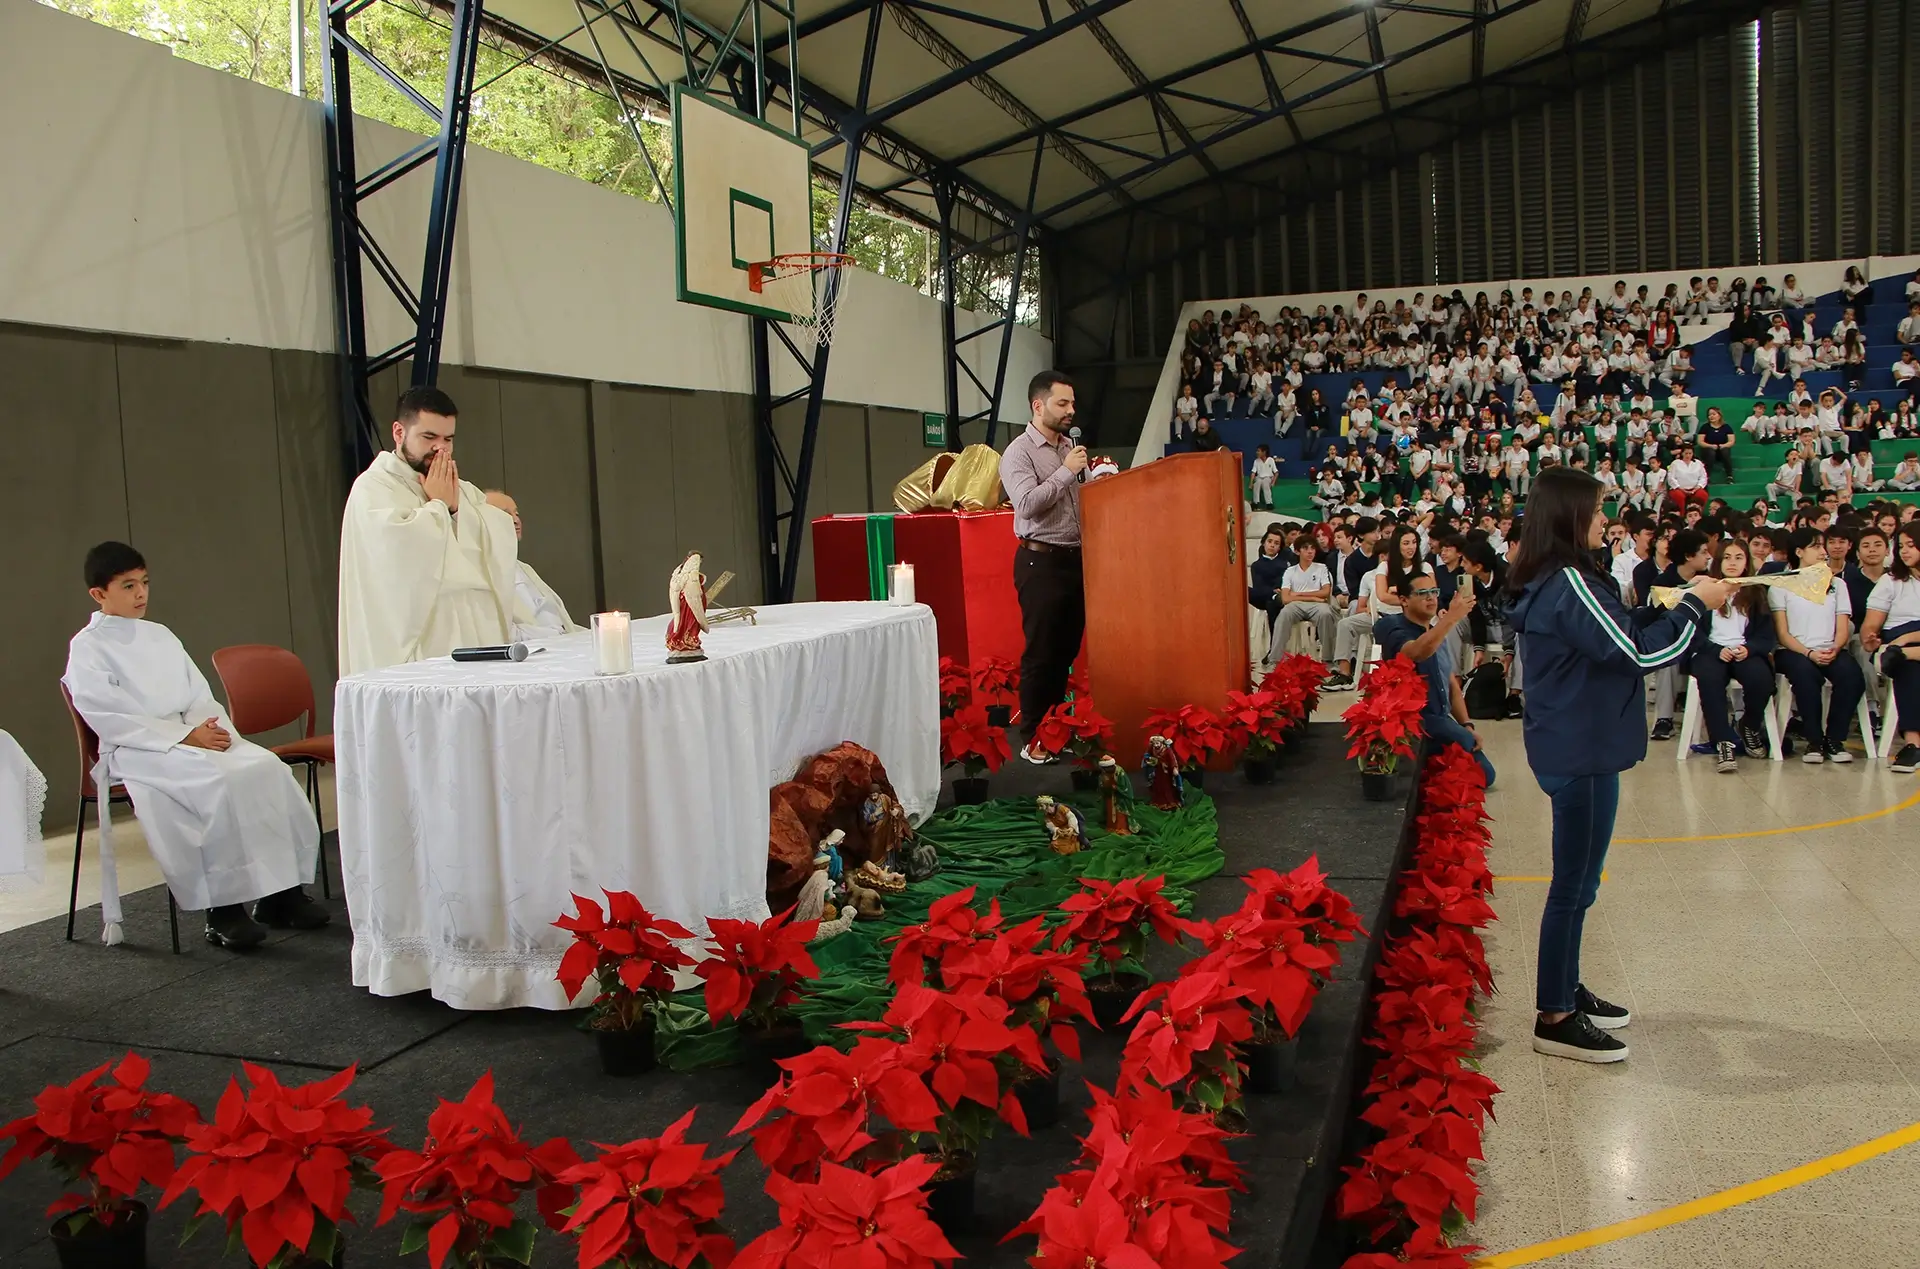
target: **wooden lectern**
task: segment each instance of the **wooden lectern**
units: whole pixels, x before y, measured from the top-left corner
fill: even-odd
[[[1176,454],[1088,484],[1081,497],[1088,675],[1095,707],[1115,723],[1114,757],[1136,770],[1146,745],[1142,722],[1151,710],[1197,704],[1220,712],[1230,691],[1246,691],[1250,685],[1242,469],[1237,455],[1224,448],[1206,453]]]

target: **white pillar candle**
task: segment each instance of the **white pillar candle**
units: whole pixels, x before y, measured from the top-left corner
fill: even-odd
[[[892,568],[891,602],[898,605],[910,605],[916,603],[914,566],[910,563],[897,563]]]
[[[631,673],[633,665],[630,624],[630,614],[621,611],[592,614],[591,622],[596,654],[596,672],[602,675]]]

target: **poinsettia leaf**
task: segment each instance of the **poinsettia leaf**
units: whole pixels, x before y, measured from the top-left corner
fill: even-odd
[[[523,1265],[530,1264],[534,1249],[538,1226],[522,1217],[515,1220],[511,1226],[499,1232],[481,1248],[484,1257],[508,1259]]]
[[[403,1233],[398,1254],[408,1255],[419,1251],[427,1247],[432,1222],[420,1221],[409,1224]]]

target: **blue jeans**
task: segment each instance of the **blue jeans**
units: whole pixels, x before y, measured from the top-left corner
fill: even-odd
[[[1482,769],[1489,789],[1493,788],[1496,772],[1474,733],[1449,715],[1439,716],[1423,716],[1423,725],[1428,736],[1440,744],[1454,744],[1469,752]]]
[[[1571,1013],[1575,1008],[1575,990],[1580,982],[1579,960],[1585,915],[1596,898],[1620,799],[1618,773],[1575,776],[1536,776],[1536,781],[1553,802],[1553,871],[1540,926],[1537,968],[1537,1009],[1543,1013]]]

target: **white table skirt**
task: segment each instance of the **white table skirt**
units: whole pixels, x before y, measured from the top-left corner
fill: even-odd
[[[37,886],[43,879],[45,854],[41,833],[47,781],[12,735],[0,730],[0,890]]]
[[[726,624],[704,635],[706,663],[665,665],[665,616],[633,622],[634,673],[598,677],[588,632],[544,640],[546,650],[521,663],[457,663],[445,657],[353,676],[338,683],[335,702],[341,864],[354,935],[353,981],[381,996],[425,990],[459,1009],[570,1006],[553,974],[571,937],[551,923],[572,908],[569,894],[629,889],[653,911],[703,933],[705,917],[764,918],[770,790],[813,754],[848,739],[876,751],[915,822],[931,813],[940,789],[937,633],[929,607],[840,602],[763,607],[757,626]]]

